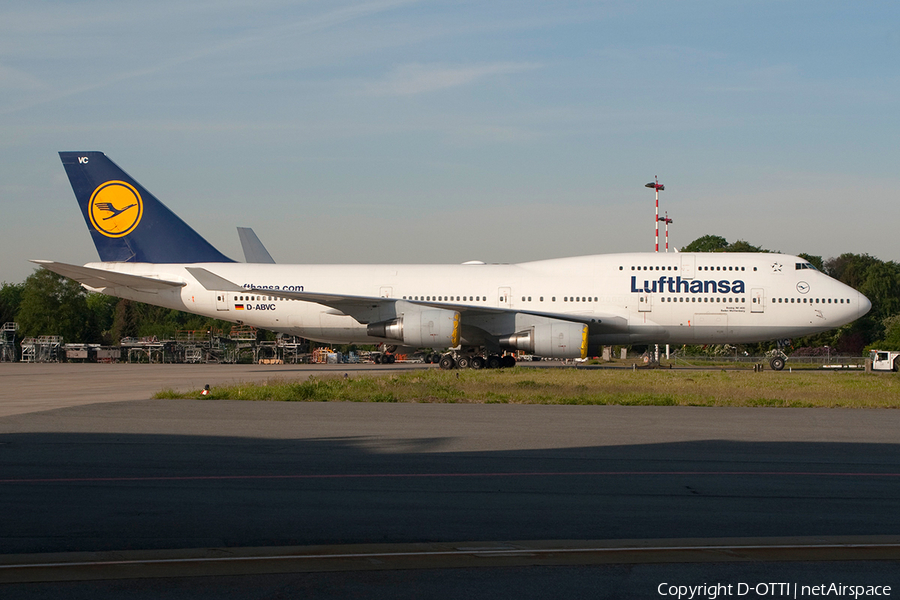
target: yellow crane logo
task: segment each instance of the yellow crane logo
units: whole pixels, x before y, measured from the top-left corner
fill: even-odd
[[[88,208],[91,223],[96,230],[105,236],[115,238],[124,236],[132,232],[140,222],[143,211],[143,203],[140,195],[134,187],[124,181],[109,181],[98,186],[91,196]]]

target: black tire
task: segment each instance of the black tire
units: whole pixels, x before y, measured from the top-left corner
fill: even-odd
[[[467,356],[460,356],[457,361],[457,367],[460,369],[466,369],[471,367],[471,358]]]
[[[774,371],[782,371],[785,365],[785,360],[780,357],[775,357],[770,360],[770,368]]]
[[[899,356],[894,359],[893,364],[892,371],[896,372],[900,371],[900,356]]]
[[[507,355],[501,358],[501,368],[513,368],[516,364],[516,360],[514,356],[510,355]]]
[[[501,364],[501,360],[499,356],[492,355],[487,358],[487,368],[491,369],[495,369],[500,368]]]
[[[382,364],[393,364],[395,361],[395,357],[392,355],[385,355],[382,359]]]
[[[451,370],[456,367],[456,362],[450,354],[447,354],[440,358],[439,365],[441,369],[446,370]]]
[[[476,369],[481,369],[485,367],[485,362],[486,362],[484,358],[480,356],[476,356],[471,359],[471,368]]]
[[[424,363],[429,364],[433,363],[432,362],[432,354],[425,354],[423,359]]]
[[[380,355],[375,355],[373,359],[373,362],[378,365],[382,363],[382,356]]]

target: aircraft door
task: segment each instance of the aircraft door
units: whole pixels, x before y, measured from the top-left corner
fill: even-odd
[[[504,308],[511,308],[511,288],[507,287],[502,287],[498,289],[498,295],[499,307]]]
[[[639,294],[639,301],[638,308],[639,312],[652,312],[652,295],[647,293]]]
[[[214,293],[216,297],[216,307],[217,311],[229,311],[228,297],[226,292],[222,291],[216,291],[212,293]]]
[[[682,279],[694,279],[695,263],[695,256],[692,254],[683,254],[681,257],[681,273],[680,275]]]
[[[751,288],[751,313],[763,313],[765,306],[765,296],[763,288]]]

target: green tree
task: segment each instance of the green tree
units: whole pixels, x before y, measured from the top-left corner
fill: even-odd
[[[743,240],[739,240],[729,245],[725,248],[725,252],[748,252],[752,253],[765,252],[770,252],[758,246],[755,246]]]
[[[814,265],[818,270],[824,272],[825,268],[823,258],[820,256],[812,255],[804,253],[800,253],[798,256],[806,260],[810,263]]]
[[[706,235],[695,240],[686,246],[681,248],[681,252],[724,252],[728,246],[728,242],[724,237],[712,235]]]
[[[870,347],[873,349],[884,350],[900,350],[900,314],[897,314],[884,320],[883,324],[885,328],[885,333],[883,338],[874,342]]]
[[[86,296],[86,302],[88,309],[91,313],[93,325],[99,333],[101,343],[105,345],[112,345],[118,343],[118,338],[112,337],[112,332],[116,307],[120,299],[109,295],[98,293],[88,293]]]
[[[868,268],[880,262],[880,260],[867,254],[858,255],[860,254],[845,253],[836,258],[829,258],[824,264],[826,274],[858,290],[865,280]]]
[[[4,282],[0,286],[0,325],[7,322],[15,321],[21,304],[22,295],[24,288],[24,284],[11,284]]]
[[[755,246],[743,240],[739,240],[730,244],[724,237],[712,235],[706,235],[695,240],[680,250],[683,252],[770,252],[758,246]]]
[[[866,270],[863,282],[857,289],[867,297],[872,303],[871,318],[880,321],[900,312],[900,265],[894,262],[879,262],[870,265]]]
[[[21,303],[16,318],[20,325],[20,334],[24,337],[34,337],[44,335],[61,335],[66,342],[100,342],[99,330],[92,312],[88,307],[85,290],[76,282],[44,269],[38,269],[25,280],[23,288]]]

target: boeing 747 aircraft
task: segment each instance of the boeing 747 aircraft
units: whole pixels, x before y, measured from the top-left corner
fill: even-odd
[[[816,270],[809,262],[796,256],[758,253],[634,253],[585,256],[512,264],[462,264],[302,265],[237,263],[223,255],[101,152],[60,152],[60,156],[102,262],[80,266],[41,260],[36,264],[82,283],[88,290],[330,343],[379,344],[448,349],[439,359],[443,369],[512,366],[516,361],[506,351],[520,350],[548,358],[581,358],[598,354],[602,345],[650,343],[687,344],[745,343],[803,336],[839,327],[864,315],[872,305],[862,294]]]

